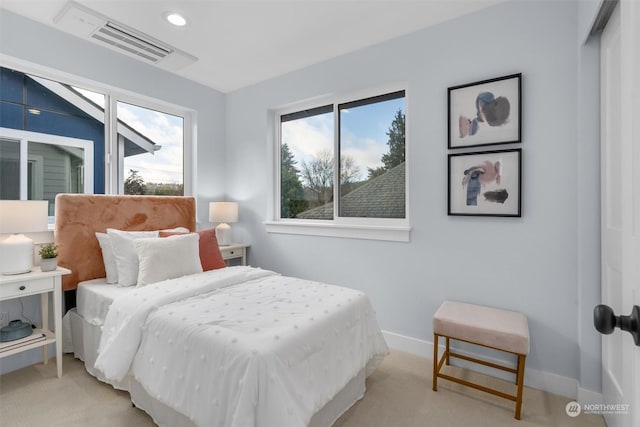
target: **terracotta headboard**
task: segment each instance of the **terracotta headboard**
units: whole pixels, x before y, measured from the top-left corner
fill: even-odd
[[[62,286],[63,290],[75,289],[79,282],[106,276],[100,247],[94,232],[106,232],[107,228],[137,231],[154,230],[178,227],[185,227],[192,231],[196,228],[195,198],[191,197],[169,196],[130,196],[108,195],[57,194],[55,204],[55,223],[54,240],[59,246],[58,264],[71,270],[72,274],[63,276]]]

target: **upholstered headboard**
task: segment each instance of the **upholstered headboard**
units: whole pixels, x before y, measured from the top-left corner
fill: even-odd
[[[169,196],[137,196],[57,194],[55,205],[55,223],[54,240],[59,246],[58,264],[73,271],[70,275],[63,276],[62,289],[67,290],[75,289],[79,282],[106,276],[101,250],[94,232],[106,232],[106,228],[140,231],[185,227],[195,232],[196,224],[195,199],[191,197]]]

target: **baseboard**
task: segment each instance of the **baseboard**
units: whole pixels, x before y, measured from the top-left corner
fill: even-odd
[[[383,331],[383,335],[389,347],[411,354],[427,358],[431,360],[433,357],[433,343],[386,331]]]
[[[579,387],[578,388],[577,402],[582,405],[593,404],[603,404],[604,400],[603,395],[599,393]]]
[[[581,394],[585,397],[585,402],[594,402],[598,394],[578,387],[578,381],[575,379],[527,367],[525,371],[525,386],[564,396],[573,399],[578,399]],[[431,360],[433,359],[433,342],[425,341],[386,331],[382,331],[386,341],[391,348]],[[513,375],[508,373],[458,359],[454,359],[451,364],[509,381],[513,381]],[[502,364],[506,366],[515,367],[515,361],[511,362],[480,355],[467,351],[460,351],[460,353],[473,357],[479,357],[492,362]],[[440,346],[440,355],[444,350],[444,346]]]

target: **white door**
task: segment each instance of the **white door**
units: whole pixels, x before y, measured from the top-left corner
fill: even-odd
[[[640,305],[640,122],[640,85],[639,42],[640,4],[634,0],[621,0],[609,21],[601,37],[601,139],[602,227],[602,303],[610,306],[617,315],[629,315],[634,305]],[[602,374],[604,403],[611,406],[605,406],[603,410],[608,427],[640,427],[640,347],[635,346],[632,335],[617,329],[612,335],[602,335],[603,370]]]

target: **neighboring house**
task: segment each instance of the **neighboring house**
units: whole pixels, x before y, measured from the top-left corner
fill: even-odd
[[[340,201],[340,216],[347,217],[392,218],[405,218],[405,176],[406,172],[405,161],[375,178],[368,181],[342,197]],[[302,212],[296,216],[300,219],[333,219],[333,202]]]
[[[27,195],[29,199],[42,199],[50,201],[50,213],[52,214],[55,195],[60,192],[91,192],[100,194],[105,192],[104,126],[105,116],[103,107],[95,103],[71,86],[8,69],[0,68],[0,199],[20,199],[20,190],[16,183],[20,176],[20,151],[19,140],[28,138],[28,157],[27,162],[28,188]],[[118,119],[118,138],[121,144],[123,157],[156,151],[161,147],[122,121]],[[93,183],[93,188],[86,188],[85,180]]]

